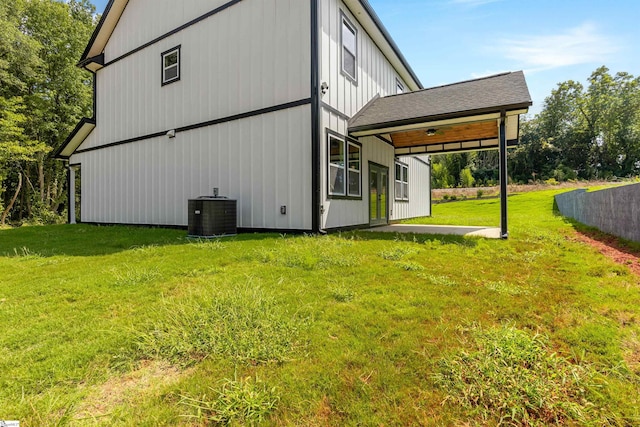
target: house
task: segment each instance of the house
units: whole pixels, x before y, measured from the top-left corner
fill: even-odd
[[[502,147],[517,143],[519,116],[532,104],[522,73],[512,73],[426,90],[366,0],[111,0],[78,65],[94,73],[94,117],[83,119],[55,155],[69,164],[70,200],[74,200],[76,175],[81,174],[81,220],[90,223],[187,226],[187,200],[219,190],[220,194],[238,200],[237,227],[244,230],[317,231],[376,225],[407,218],[430,215],[430,154]],[[73,222],[75,207],[71,202],[70,217]]]

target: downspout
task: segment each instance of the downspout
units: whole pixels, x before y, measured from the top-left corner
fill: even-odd
[[[320,147],[321,133],[320,113],[321,109],[320,88],[320,80],[319,25],[319,0],[311,0],[311,23],[310,27],[311,33],[311,120],[312,165],[312,233],[323,233],[320,214],[321,208],[321,189],[320,184],[321,178],[320,174],[321,168],[321,154]]]
[[[508,215],[507,196],[508,184],[507,161],[506,127],[506,112],[502,110],[499,127],[499,165],[500,187],[501,220],[501,229],[500,236],[503,240],[508,238]]]

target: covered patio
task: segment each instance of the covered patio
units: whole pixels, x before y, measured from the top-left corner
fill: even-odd
[[[464,226],[432,225],[406,224],[392,224],[388,225],[364,230],[367,231],[389,233],[414,234],[447,235],[454,235],[472,237],[482,237],[490,239],[501,239],[500,228],[490,227]]]
[[[532,103],[523,71],[500,74],[483,78],[396,95],[375,98],[349,121],[349,134],[353,137],[374,136],[393,146],[397,156],[416,155],[430,155],[494,149],[500,150],[499,160],[501,213],[499,237],[508,239],[507,176],[507,148],[519,144],[520,115],[526,114]]]

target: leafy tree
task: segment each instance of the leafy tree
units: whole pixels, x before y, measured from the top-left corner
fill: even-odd
[[[512,161],[511,172],[518,181],[554,178],[559,181],[578,178],[587,179],[637,175],[640,171],[640,80],[627,73],[618,73],[612,76],[606,67],[600,67],[590,75],[588,88],[574,81],[561,82],[546,100],[542,110],[536,117],[523,123],[521,135],[521,145],[510,156]]]
[[[453,179],[449,173],[445,164],[437,161],[437,157],[432,157],[432,171],[431,169],[432,186],[434,188],[450,188],[452,184]]]
[[[71,0],[67,2],[51,0],[0,0],[0,98],[3,103],[3,125],[7,127],[0,141],[3,145],[14,149],[4,149],[3,171],[4,181],[0,181],[0,201],[18,203],[13,215],[17,220],[28,216],[34,203],[42,205],[48,210],[56,211],[66,197],[63,190],[65,172],[62,164],[52,159],[50,153],[58,148],[81,117],[89,116],[92,103],[91,74],[75,66],[96,23],[95,8],[86,0]],[[29,155],[19,154],[26,146],[33,150]],[[29,184],[22,185],[22,178]]]
[[[473,187],[475,182],[475,178],[474,178],[470,168],[464,168],[460,173],[460,178],[461,186],[465,188],[471,188]]]

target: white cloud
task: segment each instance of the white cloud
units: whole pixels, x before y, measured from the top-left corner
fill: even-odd
[[[499,42],[497,48],[501,50],[507,58],[514,60],[526,67],[530,67],[530,72],[546,70],[573,65],[593,63],[604,63],[610,55],[620,50],[619,45],[616,41],[599,33],[597,27],[591,23],[585,23],[580,26],[568,29],[563,33],[520,37],[511,39],[504,39]]]

